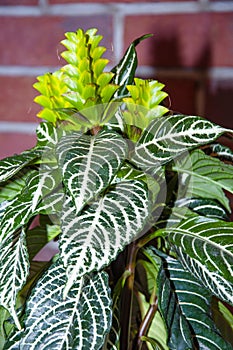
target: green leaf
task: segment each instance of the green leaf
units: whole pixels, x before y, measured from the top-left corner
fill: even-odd
[[[149,349],[158,350],[164,350],[164,348],[159,345],[157,341],[153,338],[146,336],[142,336],[141,339],[142,341],[147,342],[147,345]]]
[[[126,156],[127,149],[127,145],[125,140],[117,134],[113,132],[102,131],[95,136],[84,135],[79,137],[78,134],[75,140],[75,134],[72,134],[62,139],[58,147],[59,164],[62,169],[64,183],[73,198],[78,213],[90,200],[94,198],[108,186],[117,172]],[[67,142],[69,144],[69,148],[67,151]]]
[[[211,306],[212,296],[209,291],[204,288],[201,283],[186,270],[185,271],[180,262],[174,259],[167,257],[164,263],[165,274],[167,280],[170,279],[170,287],[173,289],[180,307],[182,314],[190,325],[190,329],[192,329],[192,336],[197,348],[201,350],[209,349],[214,350],[229,350],[231,345],[223,339],[217,329],[211,317]],[[172,292],[161,286],[161,291],[160,298],[164,300],[164,294],[168,295]],[[180,348],[174,344],[172,348],[177,349]]]
[[[134,40],[130,45],[123,56],[118,65],[113,68],[112,71],[114,74],[114,76],[111,82],[120,86],[118,90],[115,92],[114,97],[121,97],[127,95],[128,93],[126,86],[132,84],[137,66],[138,62],[137,61],[137,54],[135,48],[141,41],[153,35],[149,34],[146,34]]]
[[[228,216],[225,209],[216,201],[210,199],[200,198],[183,198],[176,201],[176,206],[180,208],[185,207],[187,207],[196,213],[202,216],[205,216],[222,220],[228,220]]]
[[[9,312],[7,310],[0,306],[0,349],[2,350],[6,341],[7,336],[10,332],[11,330],[14,326],[10,324],[9,325],[8,319],[9,321],[10,316]]]
[[[146,224],[150,209],[148,197],[148,191],[146,186],[143,182],[137,181],[126,181],[115,185],[108,189],[107,193],[87,207],[77,216],[75,207],[73,206],[72,199],[68,197],[63,209],[62,218],[62,232],[60,242],[61,257],[67,270],[67,281],[66,292],[71,287],[73,282],[79,277],[94,270],[98,271],[115,259],[119,252],[123,250],[126,245],[133,241]]]
[[[13,318],[16,325],[18,329],[22,329],[21,328],[15,308],[16,306],[17,294],[22,288],[25,283],[29,273],[29,265],[28,254],[26,244],[26,237],[24,229],[22,229],[18,236],[14,237],[10,237],[4,241],[1,245],[0,256],[0,305],[7,309]]]
[[[216,143],[209,145],[209,148],[211,152],[210,156],[216,156],[222,160],[228,160],[232,162],[233,160],[233,152],[230,148],[220,144]]]
[[[36,169],[28,176],[26,185],[21,193],[11,201],[4,211],[0,223],[0,242],[7,237],[11,236],[14,232],[16,230],[29,222],[32,217],[39,213],[38,207],[44,196],[52,191],[56,186],[59,179],[59,175],[55,169],[55,171],[48,169],[48,170],[41,168],[40,174]]]
[[[30,349],[32,350],[42,348],[45,350],[58,349],[70,349],[97,350],[103,345],[105,334],[109,331],[111,320],[111,306],[110,291],[108,285],[108,278],[106,272],[100,272],[97,274],[84,277],[83,284],[79,279],[72,287],[66,299],[63,299],[63,290],[66,278],[64,269],[59,259],[37,283],[26,305],[26,316],[24,320],[24,331],[20,335],[20,339],[17,346],[22,349]],[[12,345],[12,341],[10,341],[7,349],[13,349]]]
[[[181,350],[185,349],[190,350],[194,348],[191,330],[188,322],[184,314],[177,298],[177,296],[173,287],[163,268],[161,268],[157,281],[159,289],[158,294],[158,305],[164,321],[166,325],[168,333],[168,345],[170,350]]]
[[[159,118],[152,122],[142,134],[135,147],[135,152],[132,156],[132,160],[136,165],[141,167],[142,169],[154,172],[157,167],[167,163],[181,155],[183,153],[200,145],[208,143],[214,140],[227,130],[205,119],[195,116],[173,115],[171,116]]]
[[[29,150],[24,152],[20,154],[9,157],[6,158],[0,161],[0,182],[4,182],[8,180],[8,179],[12,177],[23,168],[33,162],[40,157],[41,153],[41,150],[34,148],[36,149]]]
[[[4,202],[5,201],[9,201],[16,197],[24,188],[26,184],[26,180],[32,171],[30,168],[29,170],[26,168],[20,171],[15,175],[0,185],[0,203]]]
[[[167,229],[169,240],[176,250],[184,266],[191,272],[215,295],[222,300],[227,302],[233,305],[233,273],[232,269],[233,263],[233,248],[232,244],[233,230],[233,223],[226,222],[215,219],[212,219],[204,217],[192,217],[180,223],[178,227]]]
[[[229,306],[227,307],[220,301],[214,298],[213,302],[212,303],[212,316],[215,323],[218,328],[223,336],[227,341],[231,343],[231,344],[233,348],[233,315],[229,308]]]
[[[28,250],[29,256],[29,260],[32,261],[32,260],[37,254],[48,242],[49,241],[47,233],[47,224],[45,220],[44,223],[40,217],[40,225],[37,226],[27,231],[26,235]]]
[[[216,158],[210,157],[200,150],[195,150],[187,157],[182,161],[177,163],[172,169],[176,171],[182,175],[181,181],[185,181],[185,177],[187,180],[187,174],[189,177],[189,183],[187,187],[187,191],[186,196],[198,197],[215,199],[219,201],[229,212],[230,210],[229,202],[223,190],[233,193],[233,166],[229,164],[226,164]]]
[[[45,150],[56,146],[60,139],[60,138],[66,134],[65,129],[64,127],[54,127],[52,123],[44,122],[39,124],[36,131],[37,135],[37,147],[43,147],[43,150]]]

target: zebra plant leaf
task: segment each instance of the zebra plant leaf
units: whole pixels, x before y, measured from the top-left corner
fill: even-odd
[[[172,287],[170,280],[166,276],[164,269],[161,269],[157,280],[158,282],[158,303],[159,309],[166,325],[168,333],[168,346],[170,350],[194,349],[194,344],[192,340],[192,335],[190,327],[185,315],[184,315],[177,299],[176,293]]]
[[[0,253],[0,305],[7,309],[11,315],[18,329],[22,329],[15,309],[16,305],[16,301],[18,293],[22,288],[25,283],[29,273],[29,265],[28,254],[26,244],[26,237],[24,229],[21,229],[17,236],[8,238],[1,246]]]
[[[227,221],[228,220],[228,216],[226,210],[216,201],[210,199],[200,198],[183,198],[176,201],[176,206],[180,208],[185,207],[187,207],[193,211],[193,212],[198,214],[202,216],[205,216]]]
[[[120,86],[119,89],[115,92],[114,97],[115,97],[119,98],[128,94],[128,90],[127,90],[126,86],[132,84],[134,79],[134,77],[138,62],[137,59],[137,54],[135,48],[141,41],[151,36],[151,34],[147,34],[145,35],[140,37],[134,40],[130,45],[126,51],[123,57],[120,61],[118,65],[113,68],[112,71],[114,74],[112,81],[112,83],[116,84]]]
[[[216,199],[224,206],[230,211],[229,202],[223,191],[224,190],[233,193],[233,166],[229,164],[226,164],[216,158],[210,157],[200,150],[195,150],[181,163],[178,162],[173,169],[174,170],[181,174],[184,178],[188,175],[190,176],[189,183],[187,190],[186,196],[193,196]]]
[[[211,151],[210,155],[214,157],[214,156],[220,158],[222,160],[227,160],[233,162],[233,152],[230,148],[220,144],[216,143],[209,145],[210,153]]]
[[[56,185],[56,177],[60,178],[59,177],[56,171],[52,172],[48,171],[49,172],[44,171],[40,173],[35,170],[28,176],[26,185],[21,193],[16,197],[11,200],[4,211],[0,223],[0,242],[12,235],[14,231],[26,224],[27,224],[30,219],[38,213],[36,210],[43,197],[48,193],[53,190]]]
[[[161,288],[160,294],[159,296],[161,301],[166,300],[166,303],[161,302],[162,310],[162,314],[169,306],[169,297],[172,293],[171,290],[173,290],[180,308],[181,312],[184,316],[193,332],[193,337],[196,347],[201,350],[209,349],[214,350],[226,350],[230,349],[230,344],[223,339],[216,327],[211,317],[211,308],[212,294],[206,289],[203,286],[196,278],[191,275],[189,271],[185,270],[179,261],[168,256],[163,263],[164,272],[160,272],[165,275],[166,283]],[[179,349],[177,344],[174,348],[175,343],[172,348]],[[169,331],[170,335],[174,329]],[[166,287],[170,284],[170,288]],[[165,305],[168,307],[164,309]]]
[[[66,299],[63,299],[63,290],[66,278],[65,271],[60,260],[54,263],[38,282],[31,294],[26,306],[26,315],[24,321],[25,330],[21,334],[21,338],[18,342],[18,348],[35,350],[41,348],[45,350],[68,349],[98,350],[103,344],[105,335],[109,331],[111,320],[111,306],[110,290],[108,286],[108,275],[104,272],[100,272],[94,275],[86,275],[82,285],[80,279],[73,285]],[[9,341],[8,349],[14,349],[12,341]]]
[[[59,163],[62,168],[64,183],[72,196],[78,213],[87,202],[95,197],[108,186],[118,170],[126,156],[127,148],[126,141],[117,134],[113,132],[102,131],[95,136],[84,135],[80,137],[75,141],[73,140],[74,135],[64,137],[58,147]],[[67,150],[67,143],[71,139],[73,141],[68,151]]]
[[[168,238],[182,260],[182,262],[186,268],[190,271],[214,294],[219,298],[233,305],[233,273],[232,269],[233,263],[233,248],[232,244],[233,234],[233,223],[204,217],[192,217],[182,222],[178,227],[168,229]]]
[[[183,153],[200,145],[208,143],[214,140],[227,130],[203,118],[195,116],[175,115],[171,115],[171,116],[159,118],[152,122],[142,134],[135,147],[135,151],[132,157],[132,161],[143,169],[150,171],[154,171],[158,165],[162,165],[167,163]]]
[[[33,162],[39,158],[41,154],[41,150],[34,148],[36,149],[29,150],[22,153],[10,157],[4,158],[4,159],[0,161],[0,182],[2,182],[6,181],[26,166]]]
[[[27,178],[33,170],[29,170],[26,168],[27,169],[23,169],[20,171],[15,175],[8,180],[4,182],[0,185],[0,203],[4,202],[5,201],[9,201],[16,197],[24,188],[26,184],[26,182],[25,182]]]
[[[37,147],[47,147],[56,146],[60,138],[65,135],[65,132],[64,128],[57,128],[53,126],[53,124],[45,122],[41,122],[43,123],[40,123],[36,130],[37,136]]]
[[[114,260],[120,251],[135,238],[145,225],[150,212],[147,187],[142,181],[124,181],[111,187],[105,195],[94,202],[86,208],[77,216],[71,197],[67,198],[62,215],[62,233],[60,243],[61,258],[67,271],[67,284],[65,294],[69,289],[75,280],[85,274],[95,270],[99,270]]]

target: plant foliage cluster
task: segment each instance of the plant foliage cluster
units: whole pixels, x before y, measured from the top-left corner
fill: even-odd
[[[118,65],[107,72],[108,60],[103,56],[106,49],[100,45],[101,38],[96,29],[79,30],[65,34],[66,38],[62,42],[66,49],[61,55],[67,64],[57,71],[40,76],[34,86],[39,93],[35,100],[43,107],[37,116],[43,119],[37,130],[37,143],[34,148],[0,161],[0,327],[1,331],[0,348],[13,350],[66,349],[132,349],[181,350],[192,349],[231,350],[233,342],[232,331],[233,318],[226,305],[233,305],[233,225],[230,221],[231,210],[227,193],[233,193],[233,151],[215,141],[221,136],[231,137],[231,131],[200,117],[172,113],[162,104],[167,95],[163,90],[164,85],[155,80],[143,80],[135,77],[137,62],[136,46],[150,35],[136,39],[129,47]],[[60,249],[49,261],[38,261],[38,253],[50,242],[55,242]]]

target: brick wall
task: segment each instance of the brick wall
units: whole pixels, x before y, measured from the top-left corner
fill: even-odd
[[[84,28],[97,27],[104,38],[103,43],[108,49],[108,57],[112,66],[117,62],[130,42],[138,36],[147,33],[154,33],[153,38],[145,40],[138,47],[139,63],[138,76],[155,78],[165,83],[171,98],[171,109],[185,113],[201,115],[226,127],[233,127],[232,116],[233,82],[233,1],[200,0],[172,1],[126,1],[116,2],[104,0],[100,1],[50,0],[0,0],[0,158],[23,150],[35,144],[35,128],[39,121],[35,116],[39,108],[33,101],[36,92],[31,85],[36,81],[36,76],[55,69],[61,65],[58,53],[62,50],[59,43],[63,38],[64,32],[73,31],[80,27]]]

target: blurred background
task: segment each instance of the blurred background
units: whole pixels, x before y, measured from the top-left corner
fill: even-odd
[[[165,90],[170,94],[170,108],[181,113],[203,116],[225,127],[233,128],[232,104],[233,100],[233,1],[204,0],[166,1],[112,1],[38,0],[0,0],[0,158],[20,152],[35,145],[35,129],[40,120],[36,117],[39,107],[32,101],[37,93],[32,86],[37,76],[60,67],[63,63],[58,53],[65,49],[58,43],[64,38],[64,32],[96,27],[104,38],[102,43],[108,49],[105,55],[110,61],[109,66],[113,66],[118,62],[128,45],[136,38],[147,33],[154,33],[153,37],[146,40],[137,46],[139,65],[137,73],[138,77],[158,79],[166,85]]]

